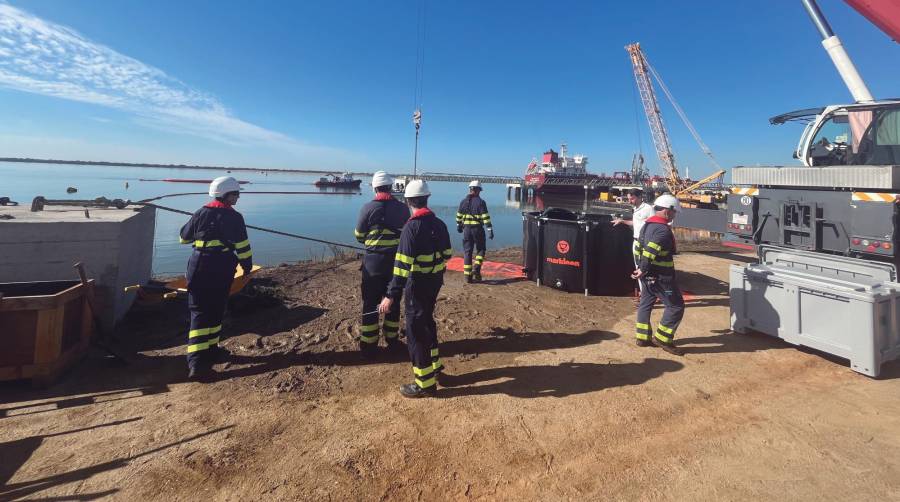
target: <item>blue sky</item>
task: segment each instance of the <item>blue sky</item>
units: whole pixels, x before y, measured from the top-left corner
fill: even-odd
[[[435,0],[270,2],[67,0],[0,1],[0,155],[267,167],[410,171],[412,162],[417,8],[426,1],[426,32],[420,165],[424,170],[514,174],[522,172],[530,159],[566,139],[572,152],[589,155],[593,172],[626,170],[638,145],[633,77],[624,45],[637,40],[723,166],[787,162],[800,131],[796,125],[769,126],[766,118],[793,109],[851,101],[798,0],[722,1],[461,1]],[[820,0],[820,4],[876,97],[900,97],[900,47],[840,0]],[[713,170],[668,104],[662,106],[679,165],[690,166],[693,177]],[[642,114],[638,117],[644,152],[652,169],[658,168]]]

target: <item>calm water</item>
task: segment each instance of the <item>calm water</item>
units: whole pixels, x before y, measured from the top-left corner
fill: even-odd
[[[173,193],[206,191],[206,185],[138,180],[170,178],[210,179],[227,173],[206,170],[7,163],[0,163],[0,196],[6,196],[22,204],[29,204],[36,195],[57,199],[91,199],[101,196],[137,200]],[[356,244],[353,233],[359,208],[373,196],[365,178],[360,192],[335,195],[243,195],[236,207],[250,224],[350,244]],[[188,220],[186,216],[158,210],[156,218],[156,233],[153,254],[154,274],[183,273],[191,248],[178,243],[178,230]],[[495,239],[488,242],[488,251],[501,247],[521,245],[521,210],[530,208],[506,200],[506,185],[485,184],[482,196],[487,201],[495,231]],[[329,250],[321,244],[250,230],[255,263],[273,265],[330,254]],[[240,180],[251,181],[244,188],[251,191],[318,191],[312,184],[319,176],[295,174],[236,171],[233,175]],[[461,235],[455,232],[455,215],[459,200],[468,192],[464,183],[433,182],[430,206],[450,227],[454,248],[461,251]],[[210,199],[205,195],[164,198],[159,204],[192,212]],[[65,190],[70,186],[78,188],[77,194],[67,194]]]

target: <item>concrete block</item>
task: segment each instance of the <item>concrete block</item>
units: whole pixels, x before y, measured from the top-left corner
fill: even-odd
[[[90,218],[84,216],[84,208],[53,206],[39,212],[31,212],[28,206],[0,206],[0,214],[10,214],[14,219],[0,219],[0,282],[18,282],[73,279],[78,277],[72,265],[79,261],[84,263],[88,277],[95,279],[102,306],[101,319],[105,328],[110,329],[125,315],[134,300],[135,293],[124,293],[123,288],[128,285],[145,283],[151,278],[155,221],[155,208],[90,209]]]

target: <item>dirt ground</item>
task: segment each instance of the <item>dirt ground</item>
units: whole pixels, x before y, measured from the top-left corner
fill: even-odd
[[[95,352],[68,374],[64,382],[43,391],[8,385],[0,388],[0,499],[85,500],[107,497],[125,500],[561,500],[900,500],[900,364],[889,363],[878,380],[851,372],[846,361],[791,347],[765,335],[740,335],[729,333],[728,266],[750,258],[723,252],[687,253],[677,258],[683,288],[692,294],[678,338],[688,353],[683,358],[633,345],[634,305],[632,298],[584,297],[509,279],[465,286],[460,273],[448,272],[437,310],[442,354],[453,379],[434,399],[410,400],[400,397],[397,385],[411,380],[410,364],[402,355],[365,363],[353,349],[359,302],[357,262],[337,262],[284,266],[263,271],[246,297],[238,298],[227,322],[225,345],[235,356],[217,367],[223,378],[211,384],[185,382],[186,308],[178,301],[134,310],[117,333],[132,362],[121,367]],[[500,257],[516,261],[515,251]]]

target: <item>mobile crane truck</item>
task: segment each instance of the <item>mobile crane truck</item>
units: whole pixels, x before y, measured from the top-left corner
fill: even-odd
[[[741,333],[750,329],[777,336],[793,344],[806,346],[850,359],[852,370],[876,377],[882,363],[900,356],[900,286],[897,275],[900,257],[900,99],[875,100],[843,46],[814,0],[801,0],[822,38],[822,42],[855,102],[795,111],[770,118],[772,125],[798,121],[807,122],[793,155],[802,166],[735,167],[732,171],[733,192],[727,197],[726,245],[757,250],[761,263],[731,268],[731,320],[734,331]],[[845,0],[895,40],[900,40],[900,3]]]

